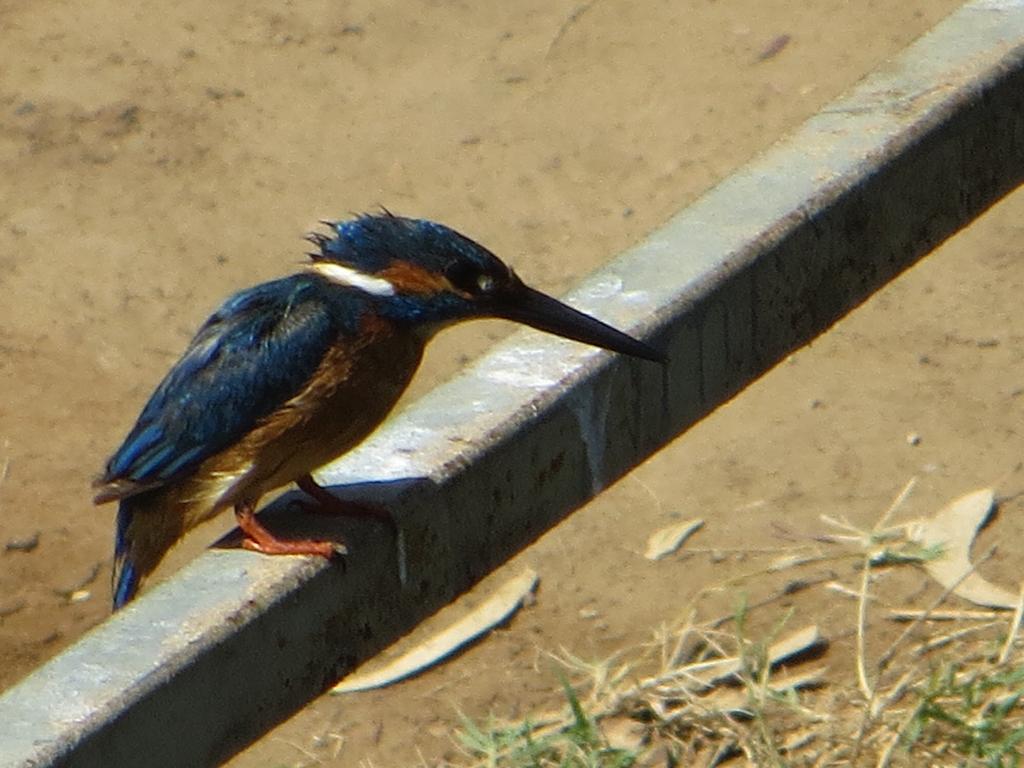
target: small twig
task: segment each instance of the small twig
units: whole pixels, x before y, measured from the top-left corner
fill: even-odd
[[[858,603],[857,621],[856,664],[858,683],[862,694],[868,702],[873,700],[875,693],[868,679],[866,665],[866,621],[868,598],[868,590],[870,582],[871,555],[865,554],[860,593]]]
[[[1024,618],[1024,582],[1022,582],[1019,589],[1019,593],[1017,605],[1008,631],[1006,640],[999,655],[998,663],[1002,665],[1006,663],[1012,650],[1018,635],[1022,618]]]
[[[848,538],[852,540],[863,540],[863,532],[858,528],[844,518],[836,518],[823,513],[818,516],[820,520],[839,529],[848,531],[851,535],[848,537],[835,537],[838,538]]]
[[[901,507],[916,486],[917,478],[913,476],[906,484],[903,489],[892,502],[889,507],[873,528],[877,531],[883,530],[891,517],[899,507]]]
[[[1001,618],[1005,614],[1000,611],[944,611],[904,610],[894,609],[889,611],[888,618],[893,621],[909,621],[921,619],[932,621],[985,621],[990,622]]]
[[[879,713],[884,711],[901,699],[908,689],[912,687],[911,683],[920,672],[919,666],[914,664],[898,679],[891,689],[887,692],[877,708]]]
[[[861,592],[850,588],[837,581],[832,581],[825,584],[825,588],[842,596],[858,600],[861,599]],[[874,596],[868,595],[868,600],[875,600]]]
[[[295,750],[314,762],[316,765],[323,765],[323,761],[316,755],[303,747],[297,743],[284,738],[276,738],[272,740],[285,745]]]
[[[964,637],[998,625],[1000,622],[993,621],[981,625],[977,625],[953,632],[938,638],[934,638],[920,645],[916,651],[916,655],[922,655]]]
[[[859,543],[865,546],[871,546],[878,542],[901,537],[906,525],[887,526],[891,517],[904,503],[913,490],[916,484],[916,478],[912,477],[869,531],[865,531],[855,526],[843,517],[838,518],[825,514],[819,515],[819,519],[834,527],[848,532],[847,535],[837,534],[824,534],[816,536],[816,540],[828,543]]]
[[[880,754],[875,768],[888,768],[892,757],[892,754],[899,742],[902,731],[897,731],[892,735]]]
[[[5,457],[2,468],[0,471],[0,486],[7,480],[11,461],[9,455]],[[4,444],[5,452],[9,446],[9,442],[5,439]]]
[[[706,554],[713,555],[718,553],[725,554],[742,554],[746,555],[757,554],[794,553],[812,549],[811,545],[788,545],[784,546],[744,547],[721,547],[717,546],[701,547],[687,547],[687,552],[691,554]]]
[[[549,58],[554,49],[568,31],[569,27],[581,18],[596,2],[596,0],[591,0],[578,6],[573,10],[561,25],[548,47],[545,58]]]

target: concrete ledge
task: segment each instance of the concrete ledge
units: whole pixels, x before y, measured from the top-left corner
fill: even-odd
[[[1024,180],[1024,0],[989,0],[967,5],[850,93],[808,121],[797,133],[716,187],[640,245],[586,280],[569,298],[580,308],[667,344],[672,358],[667,368],[608,355],[527,331],[514,335],[454,381],[430,393],[358,450],[320,475],[330,484],[349,485],[353,496],[380,499],[393,508],[403,536],[371,523],[342,526],[353,554],[336,566],[225,549],[210,551],[0,697],[0,766],[198,766],[218,763],[317,696],[345,670],[381,649],[809,339],[821,331]],[[327,522],[287,513],[284,502],[269,513],[270,525],[331,535]]]

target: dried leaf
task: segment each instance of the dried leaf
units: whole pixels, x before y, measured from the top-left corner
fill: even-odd
[[[648,560],[658,560],[678,550],[693,533],[701,528],[705,522],[701,519],[692,519],[660,529],[651,535],[648,541],[645,556]]]
[[[346,677],[330,690],[333,695],[372,689],[385,686],[415,674],[439,662],[461,647],[504,621],[518,609],[537,584],[538,576],[534,571],[528,570],[521,575],[506,582],[482,604],[461,619],[435,635],[427,639],[417,647],[380,669],[364,673],[357,672]]]
[[[960,496],[938,512],[933,518],[915,524],[910,533],[912,538],[925,548],[942,546],[943,556],[922,563],[925,570],[941,585],[955,594],[976,604],[995,608],[1014,609],[1018,601],[1017,595],[988,581],[973,569],[970,559],[970,550],[979,529],[989,517],[994,505],[994,492],[990,489],[982,489]]]

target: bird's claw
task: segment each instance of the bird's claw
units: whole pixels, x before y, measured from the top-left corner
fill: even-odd
[[[242,547],[247,550],[269,555],[304,555],[317,556],[328,559],[349,554],[345,543],[319,540],[283,540],[275,538],[266,538],[256,539],[247,537],[242,540]]]

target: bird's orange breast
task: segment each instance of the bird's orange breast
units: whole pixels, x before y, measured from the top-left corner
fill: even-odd
[[[256,500],[265,493],[294,481],[339,457],[363,441],[386,417],[407,387],[421,360],[424,342],[413,334],[402,332],[386,321],[372,317],[364,320],[359,336],[340,340],[329,351],[304,390],[267,417],[259,426],[230,448],[206,464],[206,474],[210,477],[237,478],[219,495],[211,514],[244,499]]]

